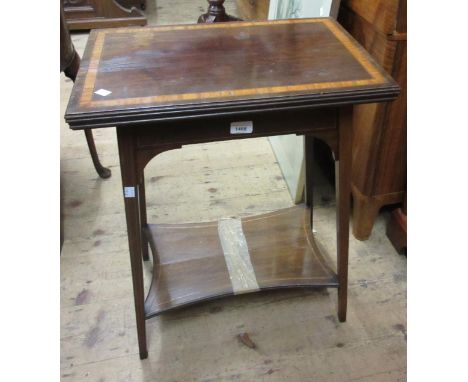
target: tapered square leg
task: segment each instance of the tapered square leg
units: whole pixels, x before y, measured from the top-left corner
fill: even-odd
[[[147,212],[146,203],[145,186],[145,182],[143,170],[142,169],[139,179],[138,194],[139,192],[139,201],[140,219],[141,227],[147,227]],[[142,257],[144,261],[149,261],[149,245],[148,241],[146,237],[142,232],[141,238],[142,246]]]
[[[314,144],[314,137],[309,135],[304,135],[304,150],[305,172],[305,203],[310,209],[310,222],[311,228],[313,231],[313,168],[314,154],[313,150]]]
[[[134,295],[134,300],[138,338],[140,358],[143,359],[147,357],[146,329],[145,324],[144,295],[144,288],[142,258],[141,223],[139,197],[139,171],[136,158],[135,139],[132,131],[118,126],[117,133],[122,180],[127,228]]]
[[[353,129],[352,122],[353,106],[347,106],[340,109],[339,114],[339,127],[338,160],[335,164],[336,170],[336,205],[337,227],[337,272],[339,284],[338,291],[338,317],[340,322],[346,321],[347,305],[348,269],[349,237],[349,224],[350,208],[351,186],[352,151]]]

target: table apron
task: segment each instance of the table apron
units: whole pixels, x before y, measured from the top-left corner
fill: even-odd
[[[338,110],[334,108],[325,109],[289,112],[275,112],[264,114],[236,116],[187,121],[183,122],[171,122],[135,125],[129,128],[134,131],[137,150],[165,146],[172,146],[179,147],[186,144],[203,143],[217,141],[290,134],[307,135],[319,134],[325,131],[336,131]],[[233,134],[231,130],[232,124],[240,122],[251,123],[252,131],[248,133]]]

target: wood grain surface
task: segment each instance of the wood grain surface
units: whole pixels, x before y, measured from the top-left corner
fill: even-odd
[[[155,267],[152,284],[145,303],[146,318],[151,317],[172,309],[197,302],[235,294],[231,282],[218,232],[218,222],[205,223],[160,225],[149,225],[145,231],[149,238],[154,256]],[[248,248],[252,265],[260,290],[293,287],[338,287],[338,282],[335,273],[315,242],[310,227],[310,210],[302,206],[296,206],[268,214],[242,219],[242,225]],[[276,237],[270,234],[277,231]]]
[[[354,12],[362,16],[364,20],[373,25],[376,30],[385,34],[392,34],[397,27],[397,15],[399,6],[401,2],[400,0],[345,0],[344,3]]]
[[[241,18],[245,20],[268,20],[268,14],[269,10],[270,0],[236,0],[237,8]]]
[[[243,109],[258,111],[274,107],[306,107],[364,102],[371,98],[375,100],[393,99],[398,93],[398,86],[348,34],[333,19],[320,18],[256,22],[244,22],[104,30],[91,33],[88,44],[66,114],[66,119],[72,128],[83,128],[91,125],[112,126],[118,123],[136,122],[151,116],[151,120],[172,119],[209,113],[221,113]],[[105,96],[94,93],[102,88],[112,93]]]
[[[375,219],[381,207],[402,202],[406,187],[406,106],[407,101],[406,78],[406,0],[381,0],[377,1],[361,0],[345,0],[342,4],[339,20],[346,29],[376,60],[395,80],[399,84],[401,91],[399,97],[394,102],[388,103],[357,105],[354,112],[354,132],[352,188],[353,192],[353,233],[359,240],[366,240],[370,236]]]

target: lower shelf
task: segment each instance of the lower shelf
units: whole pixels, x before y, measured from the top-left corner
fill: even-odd
[[[150,244],[154,260],[153,280],[145,304],[145,311],[148,318],[173,309],[198,302],[235,294],[232,281],[232,265],[229,269],[218,232],[218,221],[208,223],[147,225],[144,230]],[[290,208],[267,214],[242,219],[242,229],[250,257],[249,266],[258,287],[240,292],[245,293],[271,289],[295,287],[338,287],[337,275],[328,265],[316,244],[310,226],[310,210],[303,205]]]

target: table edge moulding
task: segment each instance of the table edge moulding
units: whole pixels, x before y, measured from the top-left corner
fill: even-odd
[[[318,18],[316,19],[296,19],[250,22],[230,22],[214,24],[195,24],[137,28],[121,28],[97,30],[92,31],[82,59],[82,68],[78,74],[75,87],[80,89],[80,99],[69,103],[66,115],[66,120],[72,129],[79,129],[95,127],[111,127],[132,122],[146,122],[182,119],[276,110],[332,106],[392,100],[399,94],[399,87],[391,78],[374,60],[333,18]],[[119,34],[138,33],[145,34],[174,33],[178,31],[198,31],[207,29],[215,33],[217,29],[245,29],[261,27],[271,27],[285,25],[291,26],[316,22],[325,25],[365,69],[372,78],[355,81],[294,84],[293,86],[273,86],[258,88],[238,89],[210,92],[154,95],[147,97],[139,97],[127,99],[93,100],[93,92],[100,59],[106,36]]]

